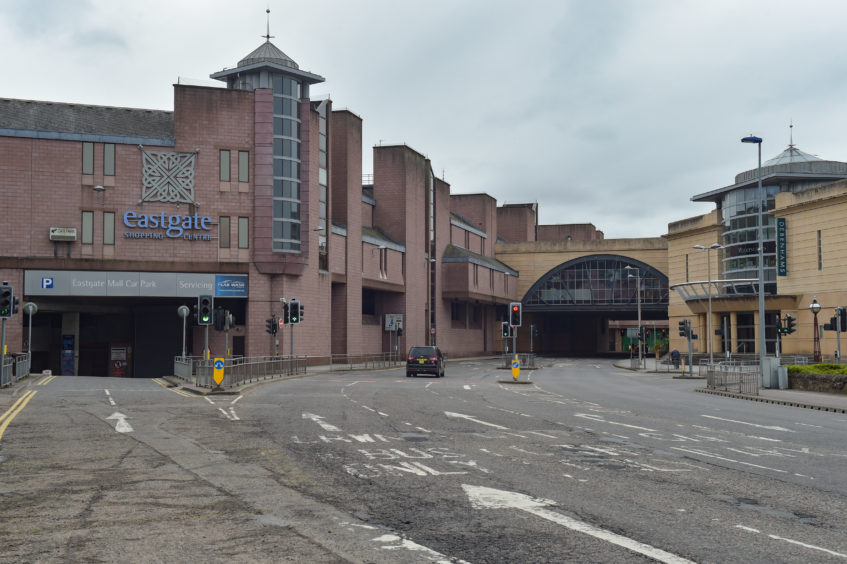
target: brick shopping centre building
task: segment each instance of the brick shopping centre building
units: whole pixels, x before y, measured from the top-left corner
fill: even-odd
[[[593,225],[539,225],[537,204],[502,205],[488,194],[453,195],[424,155],[405,144],[373,147],[373,174],[363,178],[362,118],[348,110],[334,110],[332,100],[310,97],[310,87],[325,79],[302,69],[268,40],[230,69],[211,74],[222,87],[174,84],[174,110],[164,111],[0,98],[0,186],[5,204],[0,273],[22,302],[38,306],[35,315],[14,315],[3,322],[8,352],[32,351],[32,370],[81,375],[152,377],[173,373],[173,358],[182,354],[202,355],[206,330],[177,315],[206,294],[235,321],[229,332],[209,331],[211,355],[340,357],[405,351],[413,345],[436,344],[452,357],[501,354],[506,346],[501,330],[508,302],[521,301],[525,312],[517,350],[557,354],[633,354],[638,323],[648,329],[647,350],[658,353],[689,346],[676,332],[676,322],[689,318],[695,331],[706,336],[709,313],[721,336],[692,343],[698,353],[756,352],[760,327],[755,289],[748,281],[757,268],[756,170],[739,173],[735,183],[691,198],[716,203],[713,213],[673,222],[663,237],[607,240]],[[775,349],[778,320],[789,311],[801,321],[796,339],[783,342],[782,351],[801,354],[811,349],[813,325],[807,302],[821,300],[827,320],[834,305],[847,305],[842,215],[847,205],[847,164],[803,154],[794,145],[764,165],[767,348]],[[268,320],[282,313],[282,300],[298,299],[304,307],[302,323],[268,334]],[[833,348],[834,337],[824,334],[824,351]]]

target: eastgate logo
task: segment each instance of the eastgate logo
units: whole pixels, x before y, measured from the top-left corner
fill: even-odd
[[[124,233],[124,238],[138,238],[163,239],[165,235],[169,238],[177,238],[182,237],[188,240],[211,240],[211,235],[206,233],[185,233],[194,230],[211,231],[212,218],[207,216],[191,215],[167,215],[163,212],[159,214],[151,214],[137,213],[133,211],[127,211],[123,216],[123,222],[126,227],[132,229],[164,229],[165,233]]]

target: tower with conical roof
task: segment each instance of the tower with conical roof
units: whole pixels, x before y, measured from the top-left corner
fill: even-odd
[[[211,78],[224,81],[230,89],[256,91],[256,170],[272,169],[272,179],[257,179],[256,225],[270,224],[269,237],[261,237],[256,252],[268,259],[267,253],[280,253],[299,254],[303,251],[303,234],[307,227],[304,209],[308,201],[308,166],[300,156],[309,154],[308,146],[309,86],[325,81],[323,77],[300,69],[298,64],[273,44],[268,30],[264,43],[240,60],[235,68],[228,68],[212,74]],[[270,123],[259,124],[259,115],[266,112],[259,105],[268,103],[273,115]],[[262,162],[264,155],[260,147],[271,148],[272,158],[271,162]],[[257,264],[268,264],[260,255]]]

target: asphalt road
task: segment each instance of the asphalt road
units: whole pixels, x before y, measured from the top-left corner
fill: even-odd
[[[450,362],[445,378],[405,378],[403,369],[325,374],[255,386],[242,395],[198,397],[154,379],[38,378],[0,392],[0,561],[412,562],[831,562],[847,560],[847,463],[846,416],[695,393],[701,382],[619,370],[605,360],[545,360],[527,384],[516,384],[491,361]]]

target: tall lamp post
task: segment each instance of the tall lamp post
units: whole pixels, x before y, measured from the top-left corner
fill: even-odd
[[[762,191],[761,146],[763,139],[752,135],[741,139],[741,143],[752,143],[758,145],[758,189],[757,193],[758,205],[758,276],[759,280],[758,285],[759,332],[760,377],[763,384],[765,375],[766,341],[766,330],[764,296],[764,255],[763,251],[764,243],[764,229],[763,225],[764,215],[763,209],[766,204]]]
[[[817,316],[821,309],[821,305],[817,301],[815,296],[809,307],[810,310],[813,314],[814,319],[813,328],[813,363],[822,363],[822,358],[820,346],[820,334]]]
[[[713,243],[710,247],[705,247],[702,245],[694,245],[694,248],[700,250],[705,250],[707,255],[707,275],[708,281],[707,285],[708,305],[708,337],[709,361],[711,366],[713,363],[713,340],[712,317],[711,277],[711,268],[710,251],[724,248],[723,246],[717,243]]]
[[[635,272],[635,276],[630,273],[626,274],[628,278],[636,278],[637,313],[638,320],[637,325],[638,343],[638,347],[639,369],[641,369],[643,365],[642,356],[642,346],[641,339],[642,335],[641,322],[641,302],[640,279],[640,269],[630,266],[624,266],[625,270],[631,270]]]

